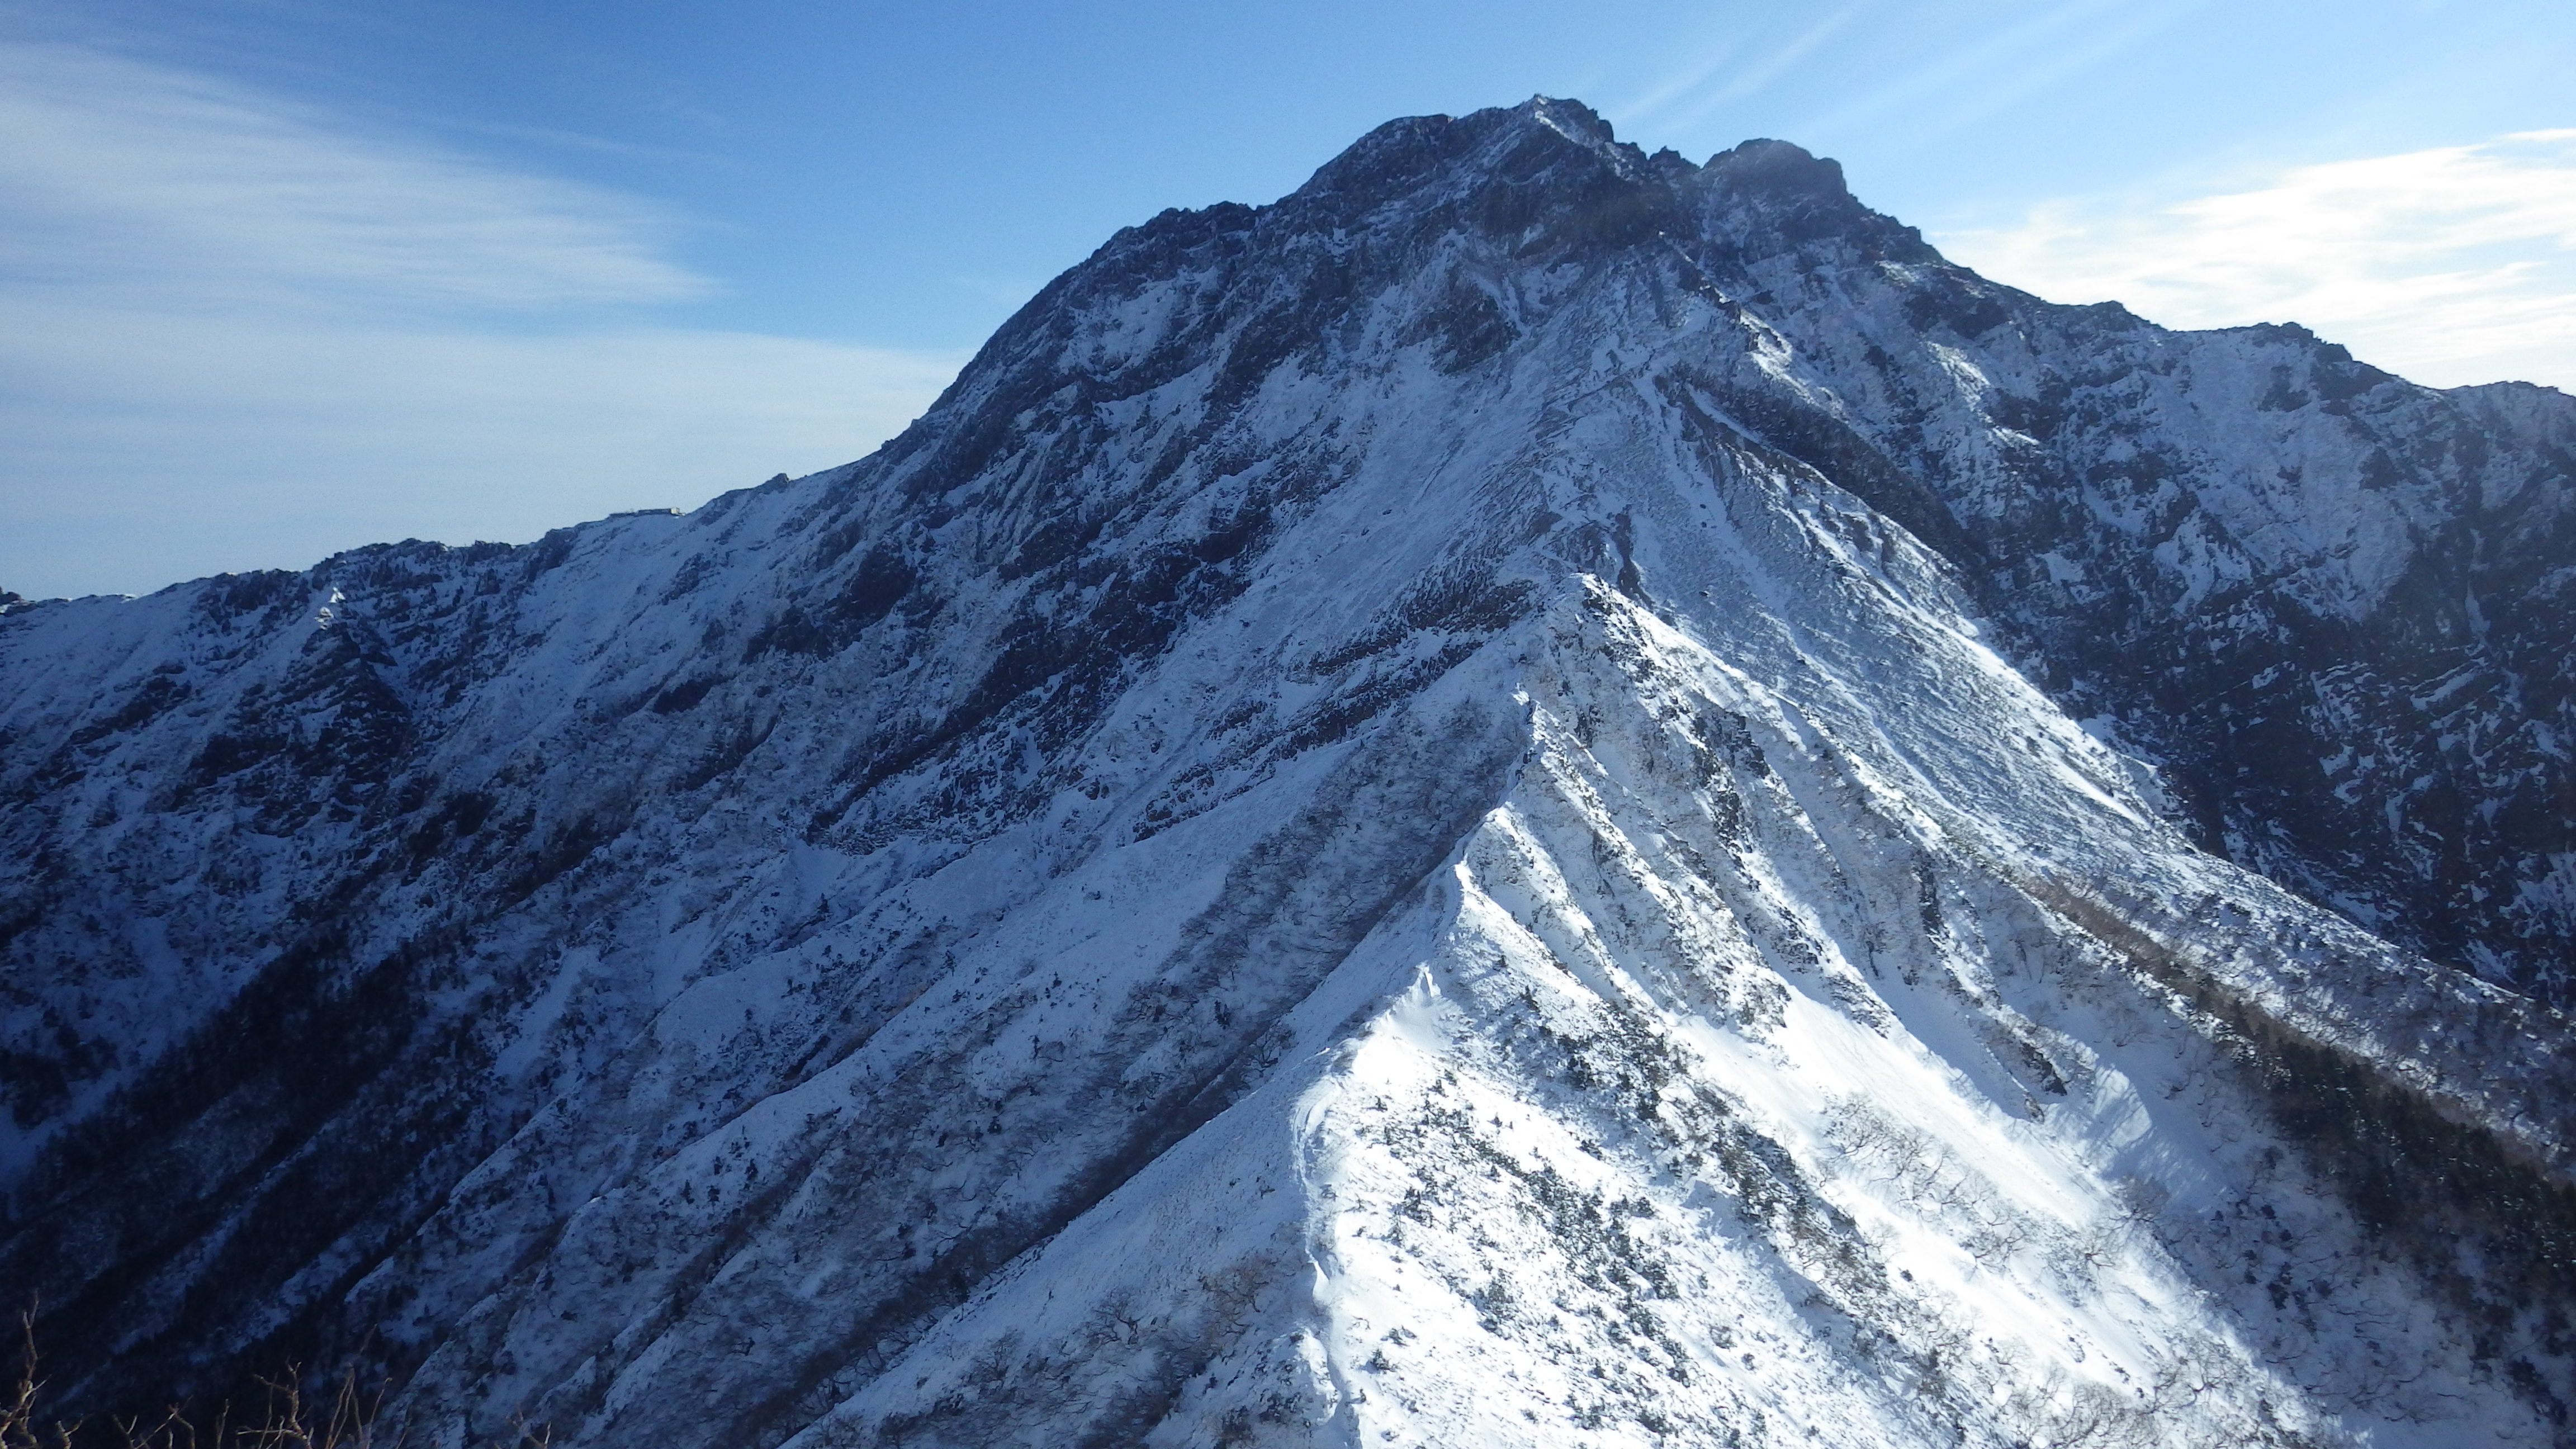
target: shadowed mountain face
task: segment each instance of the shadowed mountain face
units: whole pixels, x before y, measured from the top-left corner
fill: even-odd
[[[1622,146],[1581,106],[1550,102],[1383,126],[1275,206],[1169,213],[1120,234],[1021,311],[905,436],[847,468],[508,546],[384,545],[312,569],[0,610],[1,1289],[39,1297],[57,1385],[90,1408],[219,1393],[284,1360],[381,1369],[417,1442],[463,1446],[544,1422],[560,1444],[2553,1444],[2568,1431],[2576,1198],[2570,1184],[2568,632],[2576,403],[2544,388],[2418,389],[2290,327],[2174,334],[2111,307],[2056,308],[1957,270],[1797,147],[1757,140],[1699,165]]]

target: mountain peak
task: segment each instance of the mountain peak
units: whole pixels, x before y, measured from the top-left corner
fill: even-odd
[[[1819,157],[1794,143],[1770,138],[1752,138],[1713,156],[1702,169],[1734,186],[1749,190],[1759,189],[1781,194],[1801,194],[1821,201],[1857,204],[1849,190],[1839,162]]]
[[[1499,179],[1522,187],[1550,181],[1588,184],[1605,173],[1634,182],[1651,175],[1646,156],[1637,147],[1618,141],[1610,124],[1580,101],[1535,96],[1517,106],[1489,108],[1458,116],[1439,114],[1401,118],[1373,129],[1324,166],[1287,201],[1381,204],[1411,195],[1437,196]]]
[[[1579,100],[1533,95],[1529,100],[1510,109],[1580,144],[1595,149],[1607,149],[1618,145],[1613,127],[1595,111]]]
[[[1651,154],[1618,138],[1612,124],[1579,100],[1541,96],[1507,108],[1399,119],[1366,134],[1281,203],[1299,222],[1333,231],[1390,226],[1418,233],[1417,241],[1459,230],[1514,238],[1517,256],[1524,241],[1550,252],[1565,240],[1587,246],[1652,244],[1659,238],[1710,240],[1735,252],[1767,256],[1840,236],[1868,255],[1913,263],[1939,259],[1915,230],[1870,209],[1852,195],[1839,163],[1781,139],[1752,138],[1697,165],[1669,149]]]

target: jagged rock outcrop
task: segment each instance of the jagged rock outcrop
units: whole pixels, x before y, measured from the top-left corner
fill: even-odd
[[[2564,658],[2554,654],[2576,404],[2539,388],[2415,389],[2290,328],[2173,334],[2109,308],[2055,308],[1956,270],[1796,147],[1755,141],[1700,166],[1623,146],[1574,104],[1389,124],[1274,206],[1170,213],[1120,235],[1015,316],[912,430],[848,468],[506,546],[386,545],[281,573],[0,611],[8,1206],[0,1286],[40,1296],[61,1384],[92,1406],[211,1391],[283,1359],[381,1367],[416,1440],[461,1445],[542,1421],[560,1444],[2548,1444],[2568,1432],[2570,1201]]]

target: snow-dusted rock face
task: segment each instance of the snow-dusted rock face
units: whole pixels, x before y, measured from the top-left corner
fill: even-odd
[[[1164,214],[1049,286],[902,439],[848,468],[508,547],[382,546],[316,567],[0,613],[8,1203],[0,1288],[40,1296],[58,1384],[98,1406],[354,1355],[392,1373],[414,1443],[478,1444],[535,1423],[570,1445],[2548,1445],[2570,1432],[2576,1073],[2555,1011],[2410,947],[2549,993],[2565,951],[2565,661],[2552,653],[2574,412],[2555,393],[2412,389],[2287,329],[2194,335],[2018,297],[1951,268],[1795,148],[1757,141],[1699,167],[1622,147],[1580,106],[1548,103],[1385,126],[1276,206]]]
[[[1709,277],[1787,339],[1789,356],[1728,369],[1730,420],[1819,468],[1919,534],[1970,576],[1977,601],[2012,632],[2014,656],[2068,709],[2158,760],[2197,843],[2281,880],[2403,943],[2558,1004],[2576,999],[2576,770],[2571,770],[2571,634],[2576,634],[2576,399],[2522,383],[2440,392],[2396,380],[2294,326],[2174,334],[2114,307],[2052,307],[1942,263],[1905,230],[1851,202],[1830,164],[1756,142],[1711,163],[1697,216]]]

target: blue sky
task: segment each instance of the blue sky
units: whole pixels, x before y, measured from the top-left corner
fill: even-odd
[[[2515,376],[2576,387],[2576,6],[2515,1],[1857,0],[1848,4],[876,4],[249,0],[0,0],[0,585],[28,593],[137,592],[216,570],[305,565],[333,550],[387,537],[516,538],[622,507],[695,504],[724,489],[854,458],[900,427],[1014,306],[1117,229],[1169,206],[1273,199],[1366,129],[1390,117],[1568,94],[1599,107],[1628,139],[1701,157],[1753,135],[1783,136],[1840,159],[1865,201],[1920,225],[1957,258],[2060,301],[2118,297],[2175,326],[2294,319],[2437,386]]]

